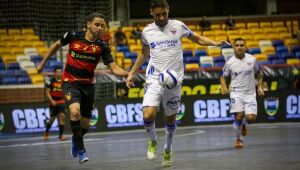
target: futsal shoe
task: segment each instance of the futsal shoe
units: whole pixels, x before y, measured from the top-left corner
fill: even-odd
[[[88,161],[89,160],[87,156],[87,154],[85,150],[81,150],[78,152],[79,156],[79,163],[82,164]]]
[[[246,136],[247,134],[247,130],[248,132],[246,125],[242,125],[242,132],[241,132],[243,136]]]
[[[156,154],[157,150],[157,141],[150,141],[152,140],[148,141],[148,144],[147,157],[149,160],[153,160],[157,158],[157,152]]]
[[[173,152],[164,150],[163,155],[162,165],[163,167],[167,167],[171,166],[172,160],[172,153]]]
[[[61,141],[66,141],[68,139],[66,138],[62,135],[61,135],[57,138]]]
[[[44,135],[44,140],[47,141],[49,140],[49,132],[45,132]]]
[[[73,139],[73,136],[71,140],[72,144],[71,150],[71,154],[75,159],[78,155],[79,150],[76,144]]]
[[[241,139],[237,139],[235,143],[235,148],[243,148],[243,141]]]

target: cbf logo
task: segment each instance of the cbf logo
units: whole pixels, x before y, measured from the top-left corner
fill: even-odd
[[[178,108],[180,105],[181,100],[180,99],[178,96],[176,96],[172,98],[167,102],[167,106],[173,110],[179,109]]]
[[[291,95],[287,97],[286,102],[286,114],[287,112],[286,118],[289,119],[300,119],[300,95]]]
[[[99,119],[98,109],[96,108],[95,107],[92,111],[92,116],[90,121],[90,125],[93,129],[93,127],[96,128],[96,125]]]
[[[264,109],[266,113],[267,113],[269,117],[268,118],[269,120],[273,120],[275,119],[274,115],[278,112],[279,105],[279,101],[278,98],[272,97],[268,97],[270,98],[266,98],[264,101]]]
[[[0,131],[2,131],[5,125],[5,121],[4,116],[1,112],[0,115]]]
[[[182,103],[178,114],[177,113],[176,118],[177,124],[180,124],[181,122],[181,121],[185,115],[185,105],[186,104]]]

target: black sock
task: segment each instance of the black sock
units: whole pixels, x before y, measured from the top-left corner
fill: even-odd
[[[50,132],[49,131],[51,127],[51,125],[49,121],[46,126],[46,132]]]
[[[89,129],[82,128],[82,136],[83,136],[87,133]]]
[[[59,136],[62,136],[64,131],[64,125],[59,125]]]
[[[73,140],[76,145],[79,149],[80,150],[85,150],[83,141],[82,130],[80,122],[80,120],[76,121],[72,121],[71,119],[71,127],[73,134]]]

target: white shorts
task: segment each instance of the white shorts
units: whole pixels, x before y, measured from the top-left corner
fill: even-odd
[[[244,112],[246,116],[248,114],[253,114],[257,115],[257,107],[256,94],[244,94],[232,92],[230,94],[230,113]]]
[[[152,106],[157,106],[159,112],[160,103],[162,100],[162,104],[166,115],[169,116],[176,114],[178,114],[180,108],[181,98],[181,84],[172,89],[169,89],[159,84],[158,85],[158,81],[151,81],[145,83],[145,89],[144,87],[145,92],[142,105],[143,107]]]

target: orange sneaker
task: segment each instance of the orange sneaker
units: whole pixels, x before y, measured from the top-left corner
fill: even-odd
[[[47,141],[48,141],[49,137],[49,132],[45,132],[44,135],[44,140]]]
[[[246,125],[242,125],[242,132],[241,132],[243,136],[246,136],[247,134],[247,129]]]
[[[68,139],[66,138],[62,135],[57,138],[61,141],[66,141]]]
[[[237,139],[235,143],[235,148],[242,148],[243,146],[243,141],[241,139]]]

